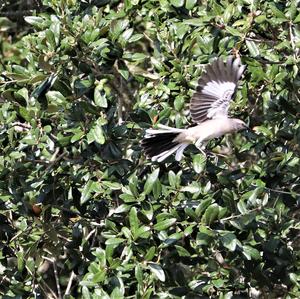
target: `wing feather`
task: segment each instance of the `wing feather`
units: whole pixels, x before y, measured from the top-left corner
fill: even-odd
[[[222,58],[218,58],[206,67],[205,72],[198,81],[198,85],[190,103],[190,109],[193,122],[200,123],[210,118],[215,118],[226,117],[231,99],[236,90],[238,81],[244,72],[245,66],[240,64],[241,62],[239,58],[234,59],[233,56],[228,56],[226,63],[223,62]]]

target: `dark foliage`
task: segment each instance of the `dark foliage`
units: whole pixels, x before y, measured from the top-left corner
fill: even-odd
[[[197,0],[44,0],[35,2],[24,20],[27,26],[20,26],[20,21],[4,14],[15,7],[11,0],[0,3],[0,149],[0,294],[6,298],[180,298],[299,298],[300,273],[299,269],[300,131],[299,76],[300,16],[297,1]],[[207,63],[217,56],[239,55],[247,68],[231,110],[233,115],[244,120],[255,132],[238,133],[208,143],[206,157],[191,146],[180,163],[171,158],[160,164],[150,162],[142,152],[139,144],[145,129],[160,123],[180,128],[191,125],[187,108],[198,78]]]

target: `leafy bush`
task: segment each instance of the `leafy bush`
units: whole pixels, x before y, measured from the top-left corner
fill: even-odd
[[[299,238],[300,148],[299,95],[300,79],[299,75],[300,17],[297,1],[267,1],[127,0],[123,1],[111,0],[44,0],[42,12],[24,17],[28,27],[21,27],[5,17],[0,18],[1,43],[0,108],[1,131],[0,234],[0,293],[7,298],[82,298],[247,298],[300,298]],[[163,164],[152,163],[142,153],[139,144],[145,129],[159,123],[182,128],[191,124],[188,108],[189,101],[203,67],[216,56],[240,55],[247,68],[243,81],[232,106],[232,114],[248,122],[257,132],[240,133],[211,141],[208,145],[206,158],[191,146],[180,164],[171,157]]]

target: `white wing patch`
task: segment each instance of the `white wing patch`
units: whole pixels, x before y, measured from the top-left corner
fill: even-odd
[[[230,102],[235,92],[239,78],[240,78],[244,70],[245,66],[240,64],[240,59],[233,60],[233,56],[230,56],[225,64],[221,58],[219,58],[206,67],[206,71],[199,80],[197,89],[192,98],[190,106],[191,115],[194,122],[199,123],[212,118],[222,118],[227,117]]]

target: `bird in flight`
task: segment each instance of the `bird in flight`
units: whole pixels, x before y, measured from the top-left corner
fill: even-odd
[[[237,88],[238,82],[245,68],[241,63],[240,59],[229,56],[225,62],[219,57],[206,67],[205,71],[200,78],[195,92],[190,103],[190,111],[192,119],[197,125],[193,127],[182,129],[174,128],[163,125],[158,125],[158,129],[147,129],[145,137],[141,140],[141,145],[146,154],[153,161],[161,162],[171,155],[176,152],[175,159],[180,162],[184,151],[189,144],[194,144],[201,152],[203,147],[209,140],[234,132],[248,128],[244,121],[236,118],[229,118],[228,113],[230,102]]]

